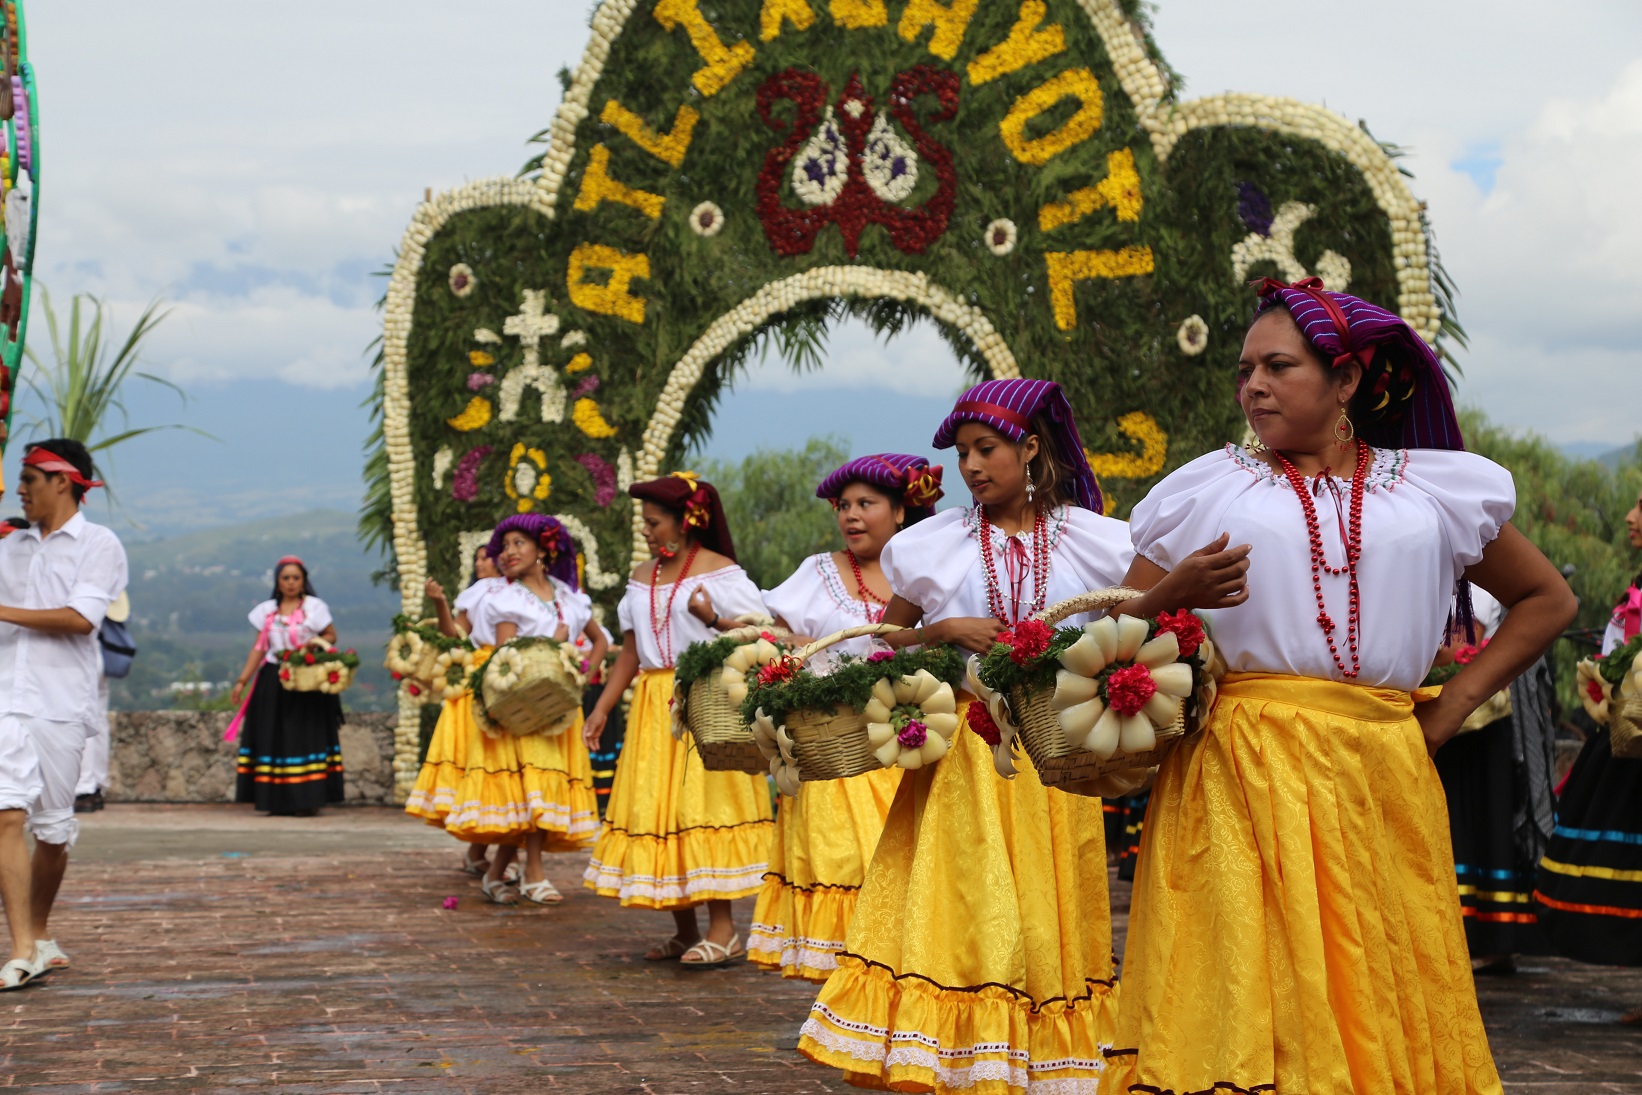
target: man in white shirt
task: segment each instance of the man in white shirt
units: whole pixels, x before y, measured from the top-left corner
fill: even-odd
[[[88,522],[78,510],[86,490],[99,486],[88,451],[77,441],[56,439],[27,446],[17,492],[30,527],[0,540],[0,899],[5,907],[12,943],[12,959],[0,967],[0,991],[12,990],[70,962],[48,933],[48,919],[79,829],[73,806],[83,747],[96,724],[102,663],[96,636],[107,608],[127,584],[127,562],[123,548],[111,530]],[[32,862],[27,851],[25,827],[37,840]]]

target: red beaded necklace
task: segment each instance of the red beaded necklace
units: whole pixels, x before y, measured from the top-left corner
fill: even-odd
[[[864,580],[862,569],[858,560],[852,550],[846,548],[846,554],[849,560],[862,601],[882,605],[887,605],[888,601],[879,597],[869,589]]]
[[[1372,449],[1360,438],[1357,443],[1357,464],[1351,487],[1349,517],[1344,534],[1345,564],[1339,567],[1330,566],[1327,561],[1315,507],[1302,475],[1288,458],[1280,452],[1275,454],[1302,507],[1310,541],[1312,579],[1318,612],[1316,619],[1324,633],[1333,659],[1345,679],[1352,680],[1359,675],[1360,598],[1357,571],[1362,542],[1361,516],[1365,485],[1372,459]],[[1324,571],[1334,576],[1349,575],[1349,610],[1346,641],[1351,664],[1348,669],[1338,651],[1334,636],[1336,625],[1327,611],[1321,580]]]
[[[699,542],[691,546],[667,600],[662,622],[658,624],[656,610],[656,590],[664,560],[657,559],[653,568],[649,594],[650,624],[664,665],[673,665],[673,655],[671,635],[672,627],[672,607],[680,587],[700,549]]]
[[[1012,626],[1021,620],[1042,610],[1046,602],[1050,561],[1047,517],[1041,507],[1035,509],[1032,555],[1029,568],[1033,584],[1033,600],[1021,611],[1027,571],[1015,574],[1006,553],[1006,566],[1010,571],[1012,594],[1008,599],[1014,602],[1015,613],[1008,613],[998,579],[992,550],[991,527],[984,505],[978,505],[980,549],[986,584],[989,612],[1005,626]]]

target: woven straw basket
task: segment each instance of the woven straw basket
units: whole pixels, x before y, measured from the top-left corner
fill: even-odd
[[[414,665],[401,668],[401,663],[393,655],[394,644],[400,641],[401,635],[397,633],[389,639],[389,653],[384,663],[385,668],[399,672],[403,680],[415,681],[421,688],[421,694],[415,698],[423,705],[439,704],[438,691],[434,686],[435,666],[441,651],[437,646],[424,640],[420,653]],[[437,630],[439,625],[436,617],[418,620],[414,628]]]
[[[485,730],[499,729],[515,736],[555,736],[564,732],[580,711],[583,682],[573,654],[566,656],[568,644],[534,643],[528,646],[503,645],[492,655],[482,680],[480,702],[474,705],[475,718]],[[490,670],[504,650],[520,660],[518,679],[503,684]]]
[[[721,666],[690,684],[685,707],[685,722],[705,769],[711,771],[726,771],[765,774],[768,767],[737,705],[731,704],[724,688]],[[756,641],[765,628],[750,626],[723,632],[719,638],[733,638],[740,642]]]
[[[340,662],[321,662],[313,665],[285,663],[284,668],[289,669],[289,677],[281,676],[281,686],[288,691],[299,692],[340,693],[352,685],[356,670]],[[340,676],[334,684],[329,679],[333,672]]]
[[[1023,745],[1045,786],[1060,787],[1136,768],[1147,768],[1157,765],[1186,734],[1185,712],[1191,701],[1189,697],[1173,724],[1158,729],[1156,747],[1139,753],[1125,753],[1121,749],[1105,760],[1069,741],[1052,705],[1053,686],[1039,691],[1018,691],[1009,697],[1009,705]],[[1136,590],[1116,587],[1082,594],[1056,603],[1039,613],[1038,618],[1054,626],[1071,615],[1109,608],[1140,595]]]
[[[1642,695],[1627,697],[1618,711],[1613,714],[1610,725],[1610,746],[1613,757],[1629,759],[1642,758]],[[1635,680],[1634,675],[1627,680]]]
[[[883,768],[876,758],[867,733],[867,721],[862,713],[842,704],[830,709],[793,709],[786,714],[785,727],[793,742],[793,751],[801,781],[820,781],[848,778]],[[888,634],[902,629],[893,625],[877,624],[849,628],[813,642],[795,654],[800,661],[806,661],[825,648],[853,638]]]

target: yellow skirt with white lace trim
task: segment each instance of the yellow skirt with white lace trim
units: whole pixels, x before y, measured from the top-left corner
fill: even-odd
[[[481,843],[520,844],[532,830],[547,832],[547,851],[583,848],[599,829],[589,753],[581,738],[582,716],[578,713],[572,725],[557,736],[486,735],[474,719],[472,695],[466,694],[444,702],[420,775],[406,805],[406,811],[444,829],[459,839]],[[485,648],[479,652],[480,663],[492,652]]]
[[[858,895],[901,777],[901,769],[882,769],[850,779],[804,783],[796,797],[783,798],[770,845],[769,863],[757,901],[748,940],[748,958],[756,965],[790,978],[824,982],[836,967],[837,954],[842,951]]]
[[[1458,898],[1444,795],[1407,693],[1290,676],[1228,675],[1206,729],[1177,748],[1159,770],[1142,839],[1124,965],[1125,985],[1117,1048],[1110,1053],[1102,1094],[1269,1090],[1329,1095],[1477,1095],[1501,1092],[1480,1016]]]
[[[696,751],[672,737],[670,708],[674,675],[671,669],[642,671],[637,679],[624,741],[603,824],[583,881],[599,895],[619,898],[622,905],[661,909],[688,908],[706,900],[742,898],[758,892],[766,866],[772,823],[767,776],[705,770]]]
[[[997,777],[990,750],[963,722],[940,763],[904,775],[865,880],[837,970],[823,987],[802,1030],[799,1050],[814,1061],[840,1069],[858,1086],[909,1092],[962,1092],[966,1095],[1017,1095],[1023,1091],[1091,1094],[1116,1027],[1117,991],[1113,969],[1103,818],[1100,801],[1044,788],[1023,753],[1013,781]]]

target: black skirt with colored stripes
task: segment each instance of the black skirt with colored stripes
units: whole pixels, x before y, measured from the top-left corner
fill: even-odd
[[[1558,805],[1557,823],[1550,845],[1538,868],[1536,896],[1540,918],[1557,953],[1576,960],[1596,964],[1642,966],[1642,760],[1613,758],[1606,728],[1589,737],[1571,770]]]
[[[257,673],[241,733],[235,801],[254,804],[257,810],[273,814],[306,813],[344,800],[344,778],[338,731],[344,720],[339,698],[334,694],[288,691],[281,686],[276,666],[265,663]]]
[[[1110,855],[1115,856],[1119,880],[1130,882],[1134,880],[1141,838],[1150,792],[1137,795],[1103,801],[1106,843]]]
[[[1513,760],[1512,722],[1508,716],[1478,730],[1454,737],[1437,752],[1435,761],[1447,801],[1461,909],[1470,953],[1474,956],[1545,953],[1549,949],[1539,924],[1533,894],[1536,865],[1518,846],[1514,833],[1514,817],[1522,790]]]

